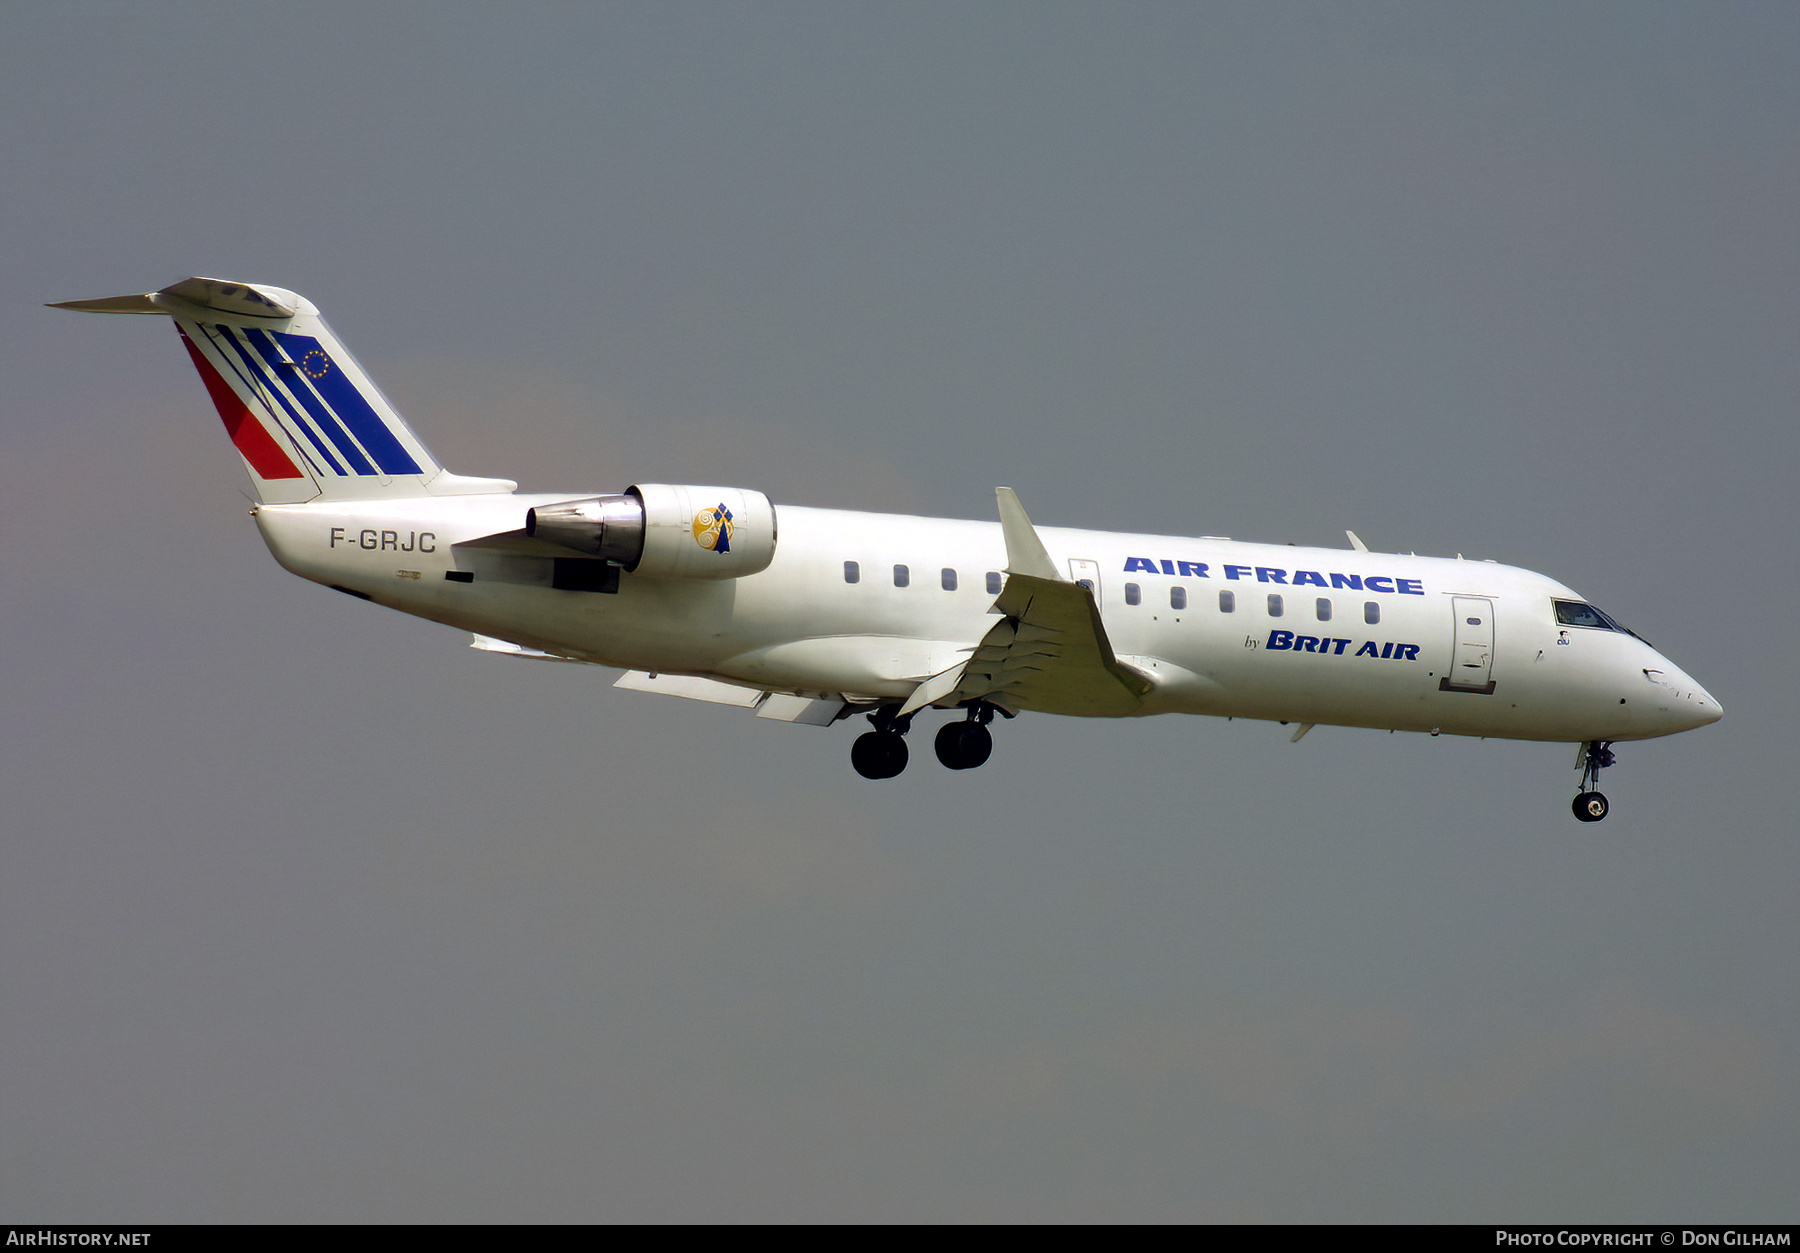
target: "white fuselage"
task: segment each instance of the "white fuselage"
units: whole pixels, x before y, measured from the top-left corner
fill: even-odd
[[[1628,740],[1670,734],[1717,720],[1721,707],[1701,687],[1640,639],[1619,631],[1558,625],[1552,600],[1580,598],[1546,576],[1499,564],[1367,552],[1041,527],[1037,531],[1060,574],[1093,582],[1103,627],[1118,658],[1155,682],[1132,713],[1173,712],[1539,740]],[[957,664],[996,622],[994,582],[1008,563],[1000,524],[781,506],[774,560],[765,571],[733,580],[659,579],[624,573],[614,594],[552,588],[552,547],[470,545],[522,527],[525,511],[569,496],[495,494],[260,506],[255,516],[270,550],[287,570],[401,611],[548,653],[625,669],[703,676],[762,689],[863,700],[903,700],[923,679]],[[1086,713],[1041,701],[1024,706],[1048,712]]]

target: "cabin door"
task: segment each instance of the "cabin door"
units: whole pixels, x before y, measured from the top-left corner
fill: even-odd
[[[1492,694],[1495,686],[1491,674],[1495,635],[1493,602],[1489,598],[1456,596],[1452,598],[1454,629],[1451,671],[1440,683],[1440,689]]]
[[[1069,559],[1070,578],[1073,582],[1087,586],[1094,595],[1096,605],[1100,604],[1100,570],[1097,562],[1089,560]]]

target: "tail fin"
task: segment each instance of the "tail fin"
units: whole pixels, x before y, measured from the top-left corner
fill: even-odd
[[[517,485],[507,480],[466,478],[446,472],[321,318],[315,305],[286,289],[194,277],[152,293],[54,304],[78,312],[170,315],[261,498],[268,503],[296,503],[313,499],[378,498],[513,491]]]

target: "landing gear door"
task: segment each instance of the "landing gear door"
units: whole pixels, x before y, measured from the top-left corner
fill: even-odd
[[[1492,694],[1496,685],[1491,675],[1495,635],[1493,602],[1485,597],[1452,597],[1454,620],[1453,646],[1450,673],[1440,681],[1440,690]]]
[[[1093,593],[1096,605],[1100,604],[1100,571],[1097,561],[1070,558],[1068,562],[1071,580],[1079,585],[1085,585]]]

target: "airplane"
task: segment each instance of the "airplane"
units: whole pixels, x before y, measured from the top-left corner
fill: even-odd
[[[252,515],[272,556],[288,571],[354,597],[471,632],[473,647],[498,654],[623,669],[615,686],[753,710],[758,718],[820,726],[865,716],[871,728],[852,743],[852,767],[867,780],[894,778],[907,766],[910,724],[927,709],[952,712],[933,740],[937,759],[952,771],[981,767],[992,751],[991,723],[1028,711],[1092,718],[1184,713],[1295,724],[1294,742],[1319,724],[1577,744],[1575,818],[1596,823],[1611,807],[1597,785],[1617,743],[1674,734],[1718,721],[1720,702],[1641,638],[1559,581],[1500,563],[1373,552],[1350,530],[1348,550],[1034,526],[1014,490],[996,488],[998,521],[967,521],[780,505],[748,487],[639,483],[613,494],[519,493],[513,480],[459,476],[443,468],[304,297],[278,287],[194,276],[154,292],[53,304],[63,310],[170,317],[256,489]]]

